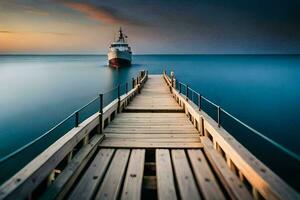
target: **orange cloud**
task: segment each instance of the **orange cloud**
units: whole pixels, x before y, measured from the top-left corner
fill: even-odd
[[[116,25],[123,24],[133,24],[135,23],[131,21],[123,18],[117,15],[115,10],[111,10],[100,7],[95,7],[89,4],[84,3],[68,2],[64,2],[65,5],[72,9],[80,12],[83,13],[89,17],[89,18],[94,20],[98,20],[106,24]]]

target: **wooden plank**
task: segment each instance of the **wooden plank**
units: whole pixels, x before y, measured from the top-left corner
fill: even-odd
[[[165,149],[156,149],[156,169],[157,183],[158,199],[163,200],[175,200],[177,199],[175,186],[172,168],[169,150]]]
[[[187,118],[185,119],[177,119],[173,120],[169,119],[152,119],[148,118],[150,119],[144,119],[128,120],[129,119],[121,120],[115,120],[111,123],[114,124],[120,124],[125,123],[132,124],[149,124],[147,123],[156,124],[171,124],[169,125],[176,124],[191,124],[191,123]]]
[[[120,129],[121,128],[128,129],[132,129],[139,130],[137,129],[146,130],[161,130],[159,129],[166,130],[175,130],[173,129],[179,130],[177,129],[183,130],[187,130],[185,129],[191,130],[195,130],[195,127],[192,125],[184,125],[184,124],[180,126],[164,125],[158,125],[154,126],[148,125],[142,125],[136,124],[138,125],[131,124],[133,125],[127,124],[123,124],[125,125],[110,125],[106,128]]]
[[[125,115],[121,113],[117,115],[116,119],[126,119],[130,120],[135,119],[158,119],[156,118],[165,119],[186,119],[186,115],[183,113],[168,113],[168,115],[165,114],[167,113],[126,113],[126,115]],[[130,114],[132,115],[129,115]]]
[[[123,178],[125,174],[125,171],[130,152],[130,150],[128,149],[120,149],[116,151],[116,152],[111,163],[98,192],[96,195],[95,199],[101,199],[99,200],[106,199],[117,199],[118,196],[121,189],[121,186]]]
[[[108,166],[113,155],[114,151],[113,149],[101,149],[97,154],[95,158],[77,185],[72,192],[69,197],[70,200],[83,199],[81,200],[87,199],[87,200],[92,198],[96,191],[96,190],[104,176],[106,170]]]
[[[143,149],[134,149],[136,150],[132,150],[130,157],[129,163],[123,188],[122,191],[121,199],[124,200],[137,200],[141,199],[142,184],[143,178],[144,167],[145,155],[145,150]]]
[[[180,133],[184,134],[185,133],[196,134],[198,133],[195,128],[179,129],[175,130],[177,129],[164,128],[164,129],[157,128],[153,129],[139,128],[129,128],[123,127],[125,128],[115,128],[117,129],[109,128],[105,129],[104,132],[109,133],[142,133],[160,133],[165,134]]]
[[[201,150],[188,150],[188,155],[191,162],[191,165],[195,175],[195,178],[200,188],[201,192],[205,199],[223,200],[225,198],[207,162]]]
[[[188,163],[188,160],[185,154],[184,150],[171,150],[172,159],[176,178],[178,186],[179,194],[180,192],[181,199],[196,200],[197,200],[201,199],[200,195],[198,191],[197,186],[195,181],[190,167]]]
[[[113,141],[108,141],[104,139],[99,145],[99,146],[103,148],[105,147],[112,148],[110,147],[119,148],[202,148],[203,146],[200,142],[186,143],[181,142],[177,143],[168,143],[170,142],[162,143],[156,143],[138,142],[121,142],[117,140]]]
[[[181,127],[165,127],[161,126],[145,127],[132,127],[124,126],[114,127],[110,126],[105,129],[105,130],[116,131],[122,130],[137,131],[154,131],[165,130],[163,131],[172,130],[189,131],[194,131],[196,130],[195,127],[191,126]]]
[[[252,199],[252,198],[249,192],[246,188],[241,182],[238,178],[228,167],[225,160],[223,158],[213,147],[213,146],[212,142],[206,137],[202,137],[204,138],[201,138],[204,146],[204,150],[206,155],[222,183],[229,195],[232,199]]]
[[[181,143],[179,142],[188,143],[193,143],[197,142],[199,143],[201,142],[199,137],[197,138],[113,138],[107,137],[104,139],[108,142],[115,142],[115,141],[127,143],[128,142],[136,142],[153,143]]]
[[[116,130],[106,129],[105,128],[104,133],[113,133],[117,134],[128,133],[132,133],[151,134],[185,134],[198,134],[198,133],[195,128],[195,130],[184,130],[186,131],[178,130],[121,130],[123,129]]]
[[[151,122],[160,124],[176,124],[178,123],[191,124],[190,119],[189,121],[187,117],[183,118],[173,118],[175,119],[167,118],[168,119],[162,118],[142,118],[122,119],[118,118],[112,121],[112,124],[117,124],[126,123],[131,124],[129,123],[134,123],[138,124],[139,123],[143,124],[144,123]]]
[[[71,161],[57,178],[49,187],[43,194],[41,198],[39,199],[63,199],[67,193],[74,183],[76,179],[79,175],[96,150],[98,148],[96,148],[99,142],[103,139],[103,135],[95,135],[91,140],[89,144],[85,145],[74,157]]]
[[[117,114],[116,120],[135,120],[152,119],[165,119],[170,121],[178,119],[187,119],[185,114],[183,113],[170,113],[173,114],[176,116],[164,115],[153,115],[156,114],[165,114],[163,113],[147,113],[152,115],[140,115],[140,116],[137,114],[145,114],[145,113],[133,113],[136,114],[137,115],[131,116],[125,115],[118,116]],[[128,112],[128,114],[130,113],[134,114],[131,112]],[[179,114],[181,115],[176,115]]]
[[[155,139],[160,138],[158,139],[171,138],[198,138],[201,136],[198,134],[105,134],[105,138],[118,138],[135,139],[151,139],[151,138]]]

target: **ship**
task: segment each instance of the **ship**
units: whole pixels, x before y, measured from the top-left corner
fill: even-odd
[[[109,66],[116,67],[126,66],[130,66],[131,65],[132,57],[132,52],[130,47],[128,44],[127,39],[128,37],[123,33],[121,28],[120,28],[116,37],[115,38],[114,42],[110,45],[108,54],[108,58]]]

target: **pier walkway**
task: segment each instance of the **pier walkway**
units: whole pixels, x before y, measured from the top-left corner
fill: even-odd
[[[97,113],[80,124],[51,146],[0,187],[0,199],[20,199],[19,197],[33,199],[160,199],[189,199],[288,199],[298,199],[300,195],[296,192],[248,151],[212,119],[173,87],[172,79],[165,75],[150,75],[146,73],[140,82],[130,91],[106,107],[102,113]],[[104,128],[99,131],[99,115]],[[81,141],[81,145],[76,144]]]

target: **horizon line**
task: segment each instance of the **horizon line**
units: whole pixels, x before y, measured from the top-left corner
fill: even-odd
[[[161,56],[168,55],[300,55],[300,53],[160,53],[162,54],[156,53],[146,53],[144,54],[133,54],[133,56],[138,56],[157,55],[163,55]],[[0,56],[105,56],[108,54],[103,54],[83,53],[60,53],[62,54],[56,53],[41,53],[43,54],[35,53],[7,53],[1,54],[0,52]]]

